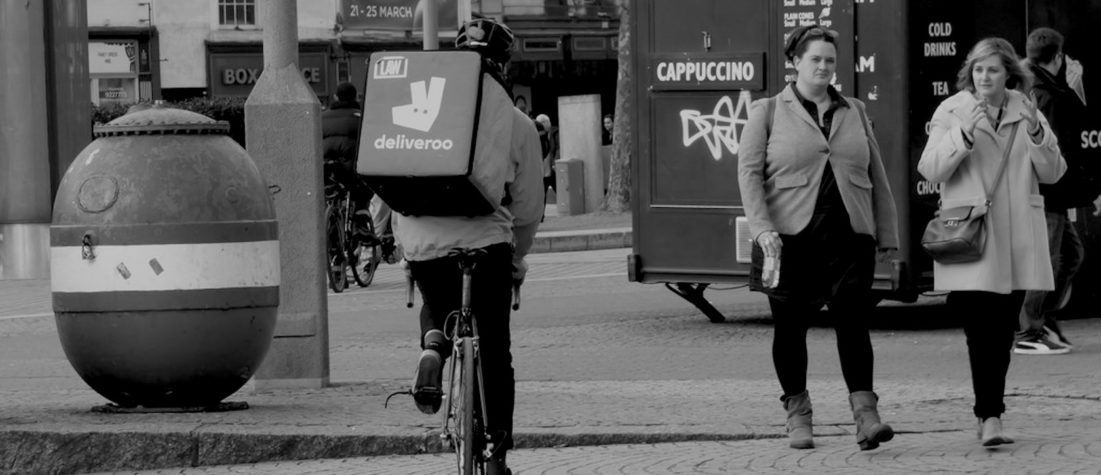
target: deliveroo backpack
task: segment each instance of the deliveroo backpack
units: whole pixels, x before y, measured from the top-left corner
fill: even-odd
[[[367,184],[396,212],[409,216],[478,216],[492,213],[501,205],[505,192],[512,132],[513,104],[506,89],[484,69],[481,55],[472,51],[414,51],[410,52],[376,52],[370,56],[364,92],[364,112],[360,134],[357,170]]]

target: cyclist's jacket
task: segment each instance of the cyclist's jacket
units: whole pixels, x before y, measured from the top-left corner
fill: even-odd
[[[394,236],[403,248],[407,260],[420,261],[443,257],[454,248],[479,248],[508,241],[515,245],[515,258],[522,258],[530,250],[536,229],[544,212],[544,197],[541,165],[542,161],[541,146],[538,134],[532,121],[520,110],[513,108],[512,118],[504,117],[500,119],[512,121],[509,155],[501,158],[506,161],[506,198],[496,211],[488,215],[468,217],[458,216],[408,216],[393,213]]]
[[[350,102],[337,101],[332,104],[329,109],[322,113],[323,157],[327,160],[332,160],[340,163],[343,172],[354,173],[358,138],[361,119],[360,106],[356,101]]]

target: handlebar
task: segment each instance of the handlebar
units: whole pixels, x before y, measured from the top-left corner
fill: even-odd
[[[406,308],[413,308],[414,304],[414,280],[408,266],[410,266],[408,262],[403,260],[401,264],[405,273],[407,288],[407,299]]]
[[[520,294],[521,282],[515,280],[512,287],[513,299],[512,310],[517,310],[520,308],[521,298]]]

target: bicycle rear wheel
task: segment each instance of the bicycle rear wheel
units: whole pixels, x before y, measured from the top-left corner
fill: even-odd
[[[330,287],[334,292],[339,293],[346,289],[348,285],[347,272],[348,263],[343,251],[347,239],[341,224],[343,220],[342,213],[336,203],[332,202],[326,207],[328,261],[327,275]]]
[[[330,258],[328,277],[330,288],[336,293],[340,293],[348,287],[347,270],[348,266],[346,260],[341,256],[335,255]]]
[[[373,244],[367,242],[367,239],[360,237],[355,237],[348,257],[351,273],[354,280],[360,287],[368,287],[372,282],[378,265],[380,260],[380,251],[377,239],[372,239]],[[373,225],[368,218],[366,225],[369,231],[369,235],[374,236],[374,230]]]
[[[450,431],[449,437],[456,453],[459,472],[464,475],[475,475],[475,455],[477,451],[475,444],[475,438],[476,430],[474,418],[475,373],[474,364],[473,339],[469,337],[464,337],[459,344],[461,351],[454,354],[451,385],[449,390],[448,413],[451,420],[449,425]]]

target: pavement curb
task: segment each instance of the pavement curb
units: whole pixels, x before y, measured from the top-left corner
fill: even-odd
[[[537,233],[530,252],[535,253],[564,252],[624,248],[632,246],[632,228],[628,227],[619,228],[590,230],[564,231],[553,231]]]
[[[263,434],[251,433],[88,432],[0,431],[0,446],[13,449],[0,456],[0,474],[54,474],[144,470],[289,461],[432,453],[443,453],[448,451],[435,430],[418,436],[380,435]],[[766,432],[726,433],[590,433],[568,434],[546,433],[516,433],[516,449],[522,449],[623,444],[644,444],[703,441],[729,441],[782,438],[772,429]]]
[[[301,399],[286,400],[289,393],[253,396],[259,402],[247,412],[201,415],[157,414],[104,415],[77,409],[85,391],[58,405],[37,409],[13,409],[12,415],[0,415],[0,474],[53,474],[170,469],[212,466],[447,452],[435,425],[420,414],[402,413],[401,418],[369,417],[357,419],[347,415],[368,412],[391,387],[380,385],[369,390],[368,399],[347,400],[349,394],[363,392],[364,386],[345,386],[298,395]],[[524,392],[544,395],[548,399],[529,401],[527,407],[545,407],[566,417],[539,417],[523,421],[517,426],[516,449],[684,442],[784,439],[783,418],[769,394],[775,392],[771,383],[749,384],[739,380],[707,381],[687,384],[712,389],[726,396],[685,397],[683,393],[702,394],[682,381],[648,381],[626,384],[614,391],[593,391],[601,383],[526,382]],[[953,433],[949,438],[967,441],[974,438],[966,388],[948,384],[921,391],[899,384],[882,384],[882,392],[898,395],[880,409],[898,434]],[[1013,427],[1049,427],[1061,434],[1090,433],[1096,428],[1095,407],[1100,400],[1094,385],[1087,382],[1082,392],[1061,387],[1008,387],[1006,396],[1015,398]],[[854,449],[850,408],[838,398],[824,397],[816,408],[815,437],[842,441]],[[645,407],[663,418],[635,417],[642,399],[654,403]],[[710,413],[707,419],[678,417],[677,410]],[[339,424],[312,415],[342,413]],[[725,418],[719,414],[740,411],[743,416]],[[556,407],[552,400],[567,408],[576,408],[572,413]],[[270,424],[273,414],[279,414],[279,425]],[[816,390],[827,386],[815,381]]]

